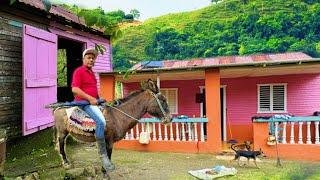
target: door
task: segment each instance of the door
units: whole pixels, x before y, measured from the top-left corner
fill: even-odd
[[[47,104],[53,103],[57,101],[57,37],[56,35],[43,30],[38,29],[32,26],[24,25],[23,28],[23,95],[23,122],[22,120],[23,135],[27,135],[48,127],[53,125],[53,117],[50,109],[46,109],[43,107]]]

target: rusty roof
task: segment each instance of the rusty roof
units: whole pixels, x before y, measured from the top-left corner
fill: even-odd
[[[207,58],[198,58],[187,60],[175,60],[153,61],[149,61],[141,62],[133,66],[131,70],[143,71],[158,70],[185,69],[200,68],[213,67],[217,67],[240,66],[250,65],[267,64],[279,64],[288,63],[312,61],[319,60],[301,52],[287,52],[289,53],[267,54],[259,54],[240,56],[227,56]],[[154,64],[158,64],[156,68]],[[149,67],[148,64],[153,64]],[[152,63],[156,61],[157,63]]]
[[[82,25],[87,26],[84,19],[83,18],[78,16],[72,12],[69,11],[57,5],[52,4],[51,8],[49,12],[49,13],[63,18],[68,21],[70,21],[74,23]],[[40,10],[46,11],[46,9],[44,5],[41,1],[42,0],[17,0],[20,2],[27,5],[31,6]],[[91,28],[98,31],[103,32],[103,30],[101,29],[90,27]]]

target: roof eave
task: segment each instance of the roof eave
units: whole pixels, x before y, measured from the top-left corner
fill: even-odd
[[[270,65],[274,66],[290,64],[302,64],[316,63],[320,63],[320,58],[313,58],[311,59],[306,59],[291,61],[293,60],[288,61],[284,61],[268,62],[268,61],[253,63],[231,64],[222,64],[206,66],[197,66],[189,67],[185,67],[161,68],[157,68],[147,69],[135,70],[135,73],[139,74],[148,73],[157,73],[170,71],[174,71],[193,70],[201,70],[213,68],[230,68],[241,67],[260,66],[270,66]],[[123,72],[119,71],[114,71],[112,72],[104,73],[100,73],[103,74],[107,75],[116,74],[124,74]]]

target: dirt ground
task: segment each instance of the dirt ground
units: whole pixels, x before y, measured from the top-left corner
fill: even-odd
[[[174,153],[148,152],[143,152],[115,149],[113,153],[112,160],[116,166],[116,171],[109,173],[110,179],[121,180],[141,180],[158,179],[162,180],[171,179],[176,180],[197,179],[188,174],[188,170],[195,170],[207,168],[211,168],[217,165],[231,166],[236,168],[238,172],[236,176],[227,177],[221,179],[320,179],[320,162],[314,162],[282,161],[282,168],[276,167],[276,161],[273,159],[263,159],[258,163],[260,169],[256,168],[252,162],[243,167],[239,167],[236,162],[232,161],[221,160],[213,154],[196,154]],[[5,166],[5,179],[16,179],[16,177],[21,177],[21,179],[30,178],[30,174],[33,173],[37,175],[35,179],[103,179],[100,169],[100,162],[95,144],[88,144],[78,143],[68,139],[67,153],[73,165],[72,169],[67,170],[61,167],[59,155],[54,149],[47,137],[51,137],[49,132],[43,132],[36,135],[9,144],[7,159]]]

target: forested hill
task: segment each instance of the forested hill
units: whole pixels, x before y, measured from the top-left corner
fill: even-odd
[[[147,20],[142,24],[138,26],[133,26],[123,29],[123,36],[113,43],[113,62],[116,69],[120,69],[127,68],[140,61],[152,60],[175,59],[185,59],[199,57],[208,57],[230,55],[240,55],[258,53],[271,53],[293,51],[302,51],[314,57],[320,57],[320,0],[292,0],[288,1],[282,0],[223,0],[216,4],[214,3],[208,7],[196,11],[167,15]]]

